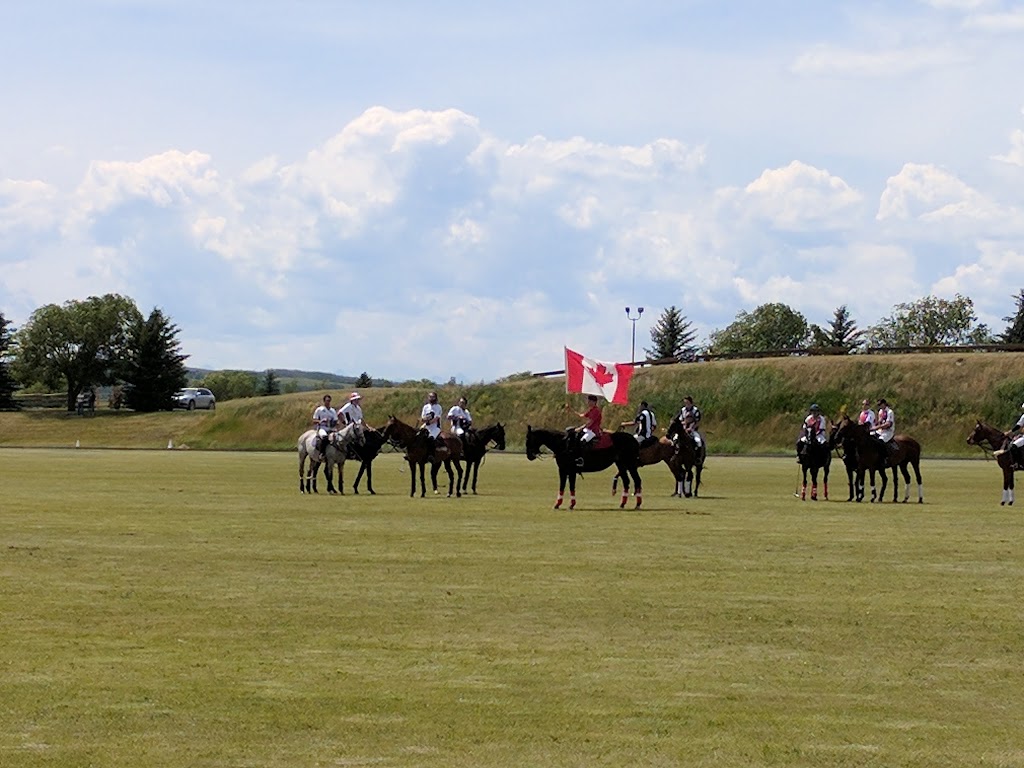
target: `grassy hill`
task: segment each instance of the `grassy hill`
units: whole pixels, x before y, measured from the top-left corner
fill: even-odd
[[[1004,427],[1014,422],[1024,399],[1024,352],[885,356],[818,357],[707,362],[637,370],[632,384],[630,407],[605,405],[605,428],[631,418],[640,399],[648,399],[663,427],[688,393],[693,396],[705,415],[704,426],[712,453],[791,453],[800,420],[811,402],[818,402],[826,414],[834,417],[845,406],[855,413],[862,398],[886,397],[898,413],[898,431],[911,434],[923,444],[925,456],[980,456],[963,441],[977,418]],[[138,414],[101,409],[90,419],[51,410],[0,413],[0,446],[63,446],[165,448],[169,444],[199,449],[293,450],[298,435],[306,426],[323,392],[317,391],[224,402],[213,412]],[[582,396],[566,396],[562,377],[495,384],[441,387],[437,390],[444,409],[465,393],[478,426],[500,421],[507,426],[509,449],[521,449],[527,424],[558,429],[580,421],[566,412],[565,402],[582,411]],[[415,422],[427,391],[408,387],[364,389],[363,409],[370,424],[382,425],[391,413],[408,422]],[[340,387],[331,392],[340,403],[345,391]]]

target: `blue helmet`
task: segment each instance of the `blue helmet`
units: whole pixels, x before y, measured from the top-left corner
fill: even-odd
[[[820,407],[817,403],[813,403],[810,407],[811,412],[812,411],[820,411]]]

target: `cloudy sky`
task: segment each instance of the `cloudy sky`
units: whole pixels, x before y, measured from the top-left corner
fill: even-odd
[[[158,306],[178,324],[189,365],[211,368],[295,368],[397,379],[488,381],[519,371],[561,369],[563,344],[605,361],[628,360],[633,327],[623,308],[646,307],[636,326],[638,357],[661,310],[677,305],[703,337],[764,302],[784,302],[823,326],[842,303],[863,328],[922,296],[970,296],[981,320],[1001,332],[1024,277],[1024,0],[521,0],[515,3],[312,0],[43,0],[4,5],[0,39],[0,310],[17,328],[39,306],[113,292],[132,297],[144,314]]]

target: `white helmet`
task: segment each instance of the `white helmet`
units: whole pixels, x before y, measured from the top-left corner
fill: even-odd
[[[1021,409],[1024,410],[1024,403],[1021,404]]]

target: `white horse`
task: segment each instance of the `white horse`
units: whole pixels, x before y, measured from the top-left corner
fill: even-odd
[[[334,467],[337,466],[339,471],[339,491],[344,494],[343,477],[343,469],[348,446],[353,443],[362,444],[364,440],[364,431],[361,425],[351,424],[331,434],[329,442],[323,455],[317,448],[317,430],[313,429],[308,430],[299,437],[297,446],[299,462],[299,488],[301,493],[318,493],[317,484],[317,475],[321,464],[325,464],[325,475],[327,482],[327,492],[333,495],[337,492],[333,484]],[[305,467],[307,456],[310,462],[307,474]]]

